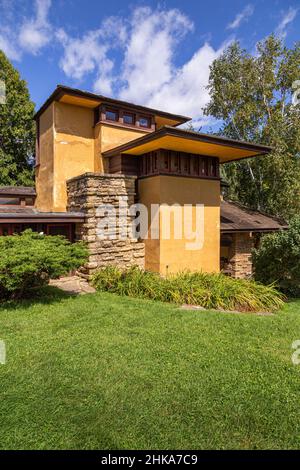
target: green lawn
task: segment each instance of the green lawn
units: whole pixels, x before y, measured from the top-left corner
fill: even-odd
[[[0,447],[4,449],[43,449],[47,448],[90,449],[131,449],[148,448],[229,449],[300,448],[300,367],[291,363],[291,343],[300,337],[300,301],[287,304],[283,311],[273,316],[195,311],[184,311],[172,306],[148,301],[120,298],[112,294],[99,293],[71,298],[50,287],[39,300],[25,302],[20,306],[0,307],[0,339],[5,340],[7,348],[7,365],[0,365]]]

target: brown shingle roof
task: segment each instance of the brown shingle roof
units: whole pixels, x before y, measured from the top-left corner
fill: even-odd
[[[288,228],[287,224],[279,219],[262,213],[262,212],[252,210],[235,202],[229,201],[221,201],[221,232],[250,231],[254,232],[275,231]]]

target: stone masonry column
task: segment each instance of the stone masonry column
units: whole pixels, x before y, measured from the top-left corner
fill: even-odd
[[[233,236],[233,242],[230,248],[230,262],[232,274],[233,278],[247,278],[251,277],[252,273],[252,256],[251,254],[254,247],[254,237],[248,232],[246,233],[235,233]]]
[[[144,244],[137,239],[132,237],[129,230],[134,219],[134,215],[130,215],[121,205],[125,203],[128,208],[135,203],[135,185],[136,177],[117,174],[106,174],[86,173],[67,181],[68,205],[68,211],[72,212],[83,212],[85,215],[85,222],[77,226],[76,231],[76,238],[86,242],[89,249],[89,259],[87,264],[80,270],[80,274],[84,277],[89,278],[91,274],[99,268],[109,265],[114,265],[125,268],[136,265],[144,269],[144,261],[145,255]],[[103,210],[98,210],[105,205],[113,206],[115,210],[115,223],[116,229],[115,236],[111,239],[111,231],[109,228],[105,233],[105,238],[99,237],[97,233],[97,227],[105,215]],[[123,235],[120,239],[120,229]]]

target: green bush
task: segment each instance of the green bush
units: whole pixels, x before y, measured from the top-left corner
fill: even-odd
[[[50,278],[56,278],[69,272],[81,266],[87,260],[87,249],[81,242],[72,244],[62,236],[49,236],[41,235],[30,230],[26,230],[22,234],[4,237],[0,237],[0,299],[19,298],[25,295],[30,289],[43,286],[48,283]]]
[[[266,235],[262,239],[259,248],[253,251],[253,261],[254,265],[255,279],[264,284],[275,283],[281,291],[287,294],[298,296],[300,295],[300,216],[291,221],[288,230],[278,232]]]
[[[283,296],[277,292],[273,286],[265,286],[253,281],[232,279],[222,274],[212,274],[199,272],[195,273],[185,272],[163,278],[158,274],[150,272],[144,272],[135,267],[123,271],[115,267],[110,266],[100,270],[93,276],[92,283],[97,290],[113,292],[119,295],[124,295],[180,304],[199,305],[208,309],[219,309],[245,311],[275,311],[283,305]]]

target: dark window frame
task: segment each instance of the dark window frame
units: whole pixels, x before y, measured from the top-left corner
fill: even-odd
[[[125,127],[144,130],[149,132],[151,131],[155,131],[156,126],[155,125],[154,115],[150,114],[141,114],[137,111],[124,107],[120,107],[108,106],[105,104],[97,106],[94,111],[94,127],[99,123],[104,123],[115,124],[121,127]],[[116,119],[110,119],[106,114],[110,112],[114,113]],[[124,121],[124,117],[130,116],[133,121],[129,123]],[[141,124],[140,121],[141,119],[146,120],[145,125]]]
[[[151,120],[150,116],[143,115],[139,115],[138,121],[139,125],[139,127],[149,129],[151,128]],[[143,119],[147,120],[148,125],[142,125],[141,122],[142,118]]]
[[[123,117],[123,124],[129,126],[136,126],[136,117],[134,113],[132,112],[127,111],[123,111],[122,114],[123,114],[122,119]],[[124,121],[125,116],[131,116],[132,118],[132,122],[130,123]]]
[[[120,122],[120,111],[118,109],[110,108],[105,108],[105,120],[111,122]],[[112,119],[107,117],[107,113],[111,113],[115,114],[116,118],[117,119]]]

